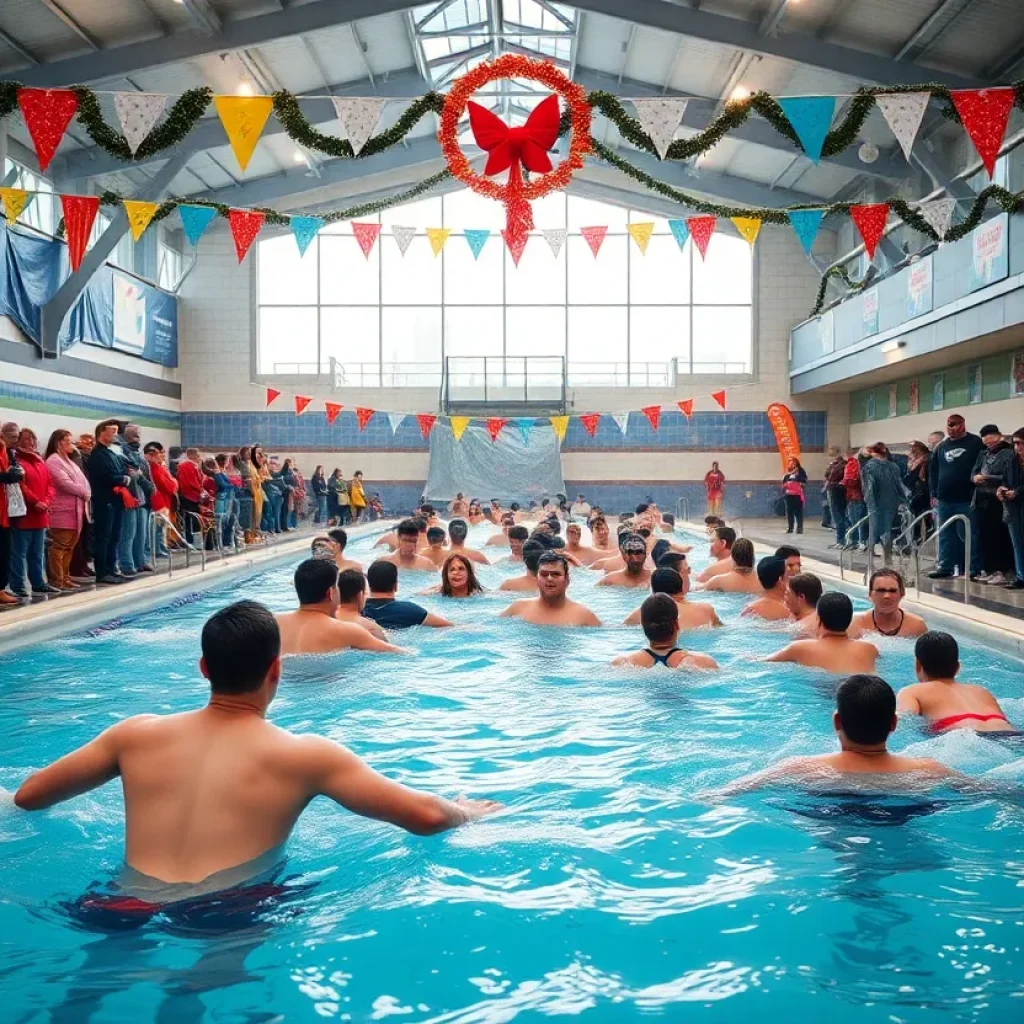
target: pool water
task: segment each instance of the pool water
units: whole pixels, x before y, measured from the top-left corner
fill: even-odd
[[[403,783],[449,795],[488,796],[508,805],[503,813],[439,837],[417,838],[318,800],[308,809],[290,842],[287,873],[297,897],[245,928],[209,935],[156,922],[134,931],[99,933],[72,921],[63,904],[117,872],[122,852],[122,799],[116,783],[38,815],[0,808],[0,964],[5,1022],[286,1022],[319,1021],[498,1022],[581,1015],[598,1022],[644,1019],[785,1022],[1011,1021],[1024,1019],[1024,813],[1017,801],[940,793],[934,799],[848,800],[773,790],[710,804],[699,795],[787,755],[830,751],[836,745],[830,722],[833,682],[808,670],[753,661],[787,642],[785,632],[736,618],[744,598],[709,594],[728,628],[687,634],[683,643],[720,661],[719,674],[610,669],[611,657],[643,645],[641,630],[617,626],[644,593],[594,586],[597,575],[577,571],[570,591],[607,623],[603,630],[548,631],[495,617],[510,598],[494,593],[466,602],[418,598],[464,626],[454,631],[419,629],[401,635],[419,658],[351,654],[288,660],[272,718],[288,729],[326,733]],[[293,562],[119,625],[0,657],[0,785],[13,790],[27,774],[128,714],[185,710],[203,702],[208,690],[197,669],[199,627],[214,610],[245,595],[279,610],[293,607]],[[905,722],[894,736],[893,748],[936,757],[969,773],[1012,783],[1024,777],[1024,747],[960,732],[935,738]],[[1022,664],[967,640],[962,678],[986,682],[1013,720],[1024,721]],[[882,638],[879,672],[896,687],[913,680],[911,642]],[[402,576],[404,597],[432,582],[421,573]],[[481,573],[491,587],[519,568],[493,566]],[[352,555],[368,563],[371,538],[352,543]],[[704,541],[693,537],[695,567],[706,561]]]

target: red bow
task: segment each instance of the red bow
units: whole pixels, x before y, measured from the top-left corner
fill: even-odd
[[[489,110],[473,102],[468,103],[471,128],[476,144],[489,154],[484,171],[485,176],[495,175],[520,163],[528,170],[535,173],[547,173],[553,168],[547,151],[553,147],[558,137],[559,111],[557,96],[551,95],[537,105],[523,126],[510,127]]]

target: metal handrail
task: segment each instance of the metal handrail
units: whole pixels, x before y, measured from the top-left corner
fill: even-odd
[[[964,514],[958,514],[950,517],[936,527],[935,532],[917,547],[914,552],[915,564],[915,588],[920,595],[920,556],[921,550],[933,541],[937,543],[939,536],[953,523],[959,521],[965,524],[965,536],[964,541],[965,549],[963,570],[964,588],[964,605],[970,605],[970,570],[972,549],[971,526],[970,518]]]
[[[200,555],[201,571],[205,571],[206,565],[205,537],[203,529],[202,516],[189,510],[181,509],[180,513],[184,515],[193,517],[196,521],[198,525],[198,530],[192,537],[198,536],[199,540],[198,551]],[[185,553],[186,567],[190,567],[190,554],[197,549],[185,539]]]
[[[689,522],[688,505],[688,499],[685,497],[679,497],[675,504],[675,515],[677,521]]]
[[[929,516],[934,518],[935,514],[934,510],[929,509],[912,520],[893,542],[894,547],[909,536],[912,540],[914,528]]]
[[[861,526],[869,521],[871,515],[869,514],[849,527],[844,536],[844,546],[840,549],[839,556],[839,566],[841,579],[845,581],[844,566],[844,558],[847,550],[849,550],[850,535]],[[852,569],[852,554],[851,556],[851,571]]]
[[[163,518],[155,514],[151,514],[149,518],[150,539],[150,552],[153,564],[156,563],[158,548],[158,540],[160,533],[158,521],[164,521]],[[168,564],[167,572],[169,579],[172,575],[172,571],[173,559],[168,548],[167,562]],[[166,538],[164,542],[166,548]]]

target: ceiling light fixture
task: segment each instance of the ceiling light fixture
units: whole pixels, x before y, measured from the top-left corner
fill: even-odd
[[[236,90],[237,95],[244,96],[252,96],[254,91],[252,85],[246,81],[241,81]]]
[[[729,102],[740,102],[747,99],[751,96],[749,89],[742,85],[737,85],[732,91],[729,98]]]

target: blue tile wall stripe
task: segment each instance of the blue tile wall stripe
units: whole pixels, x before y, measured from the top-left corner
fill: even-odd
[[[158,420],[170,429],[179,430],[182,424],[182,414],[178,412],[108,399],[104,399],[4,381],[0,381],[0,405],[6,399],[19,402],[27,402],[52,407],[52,413],[99,419],[110,417]]]

